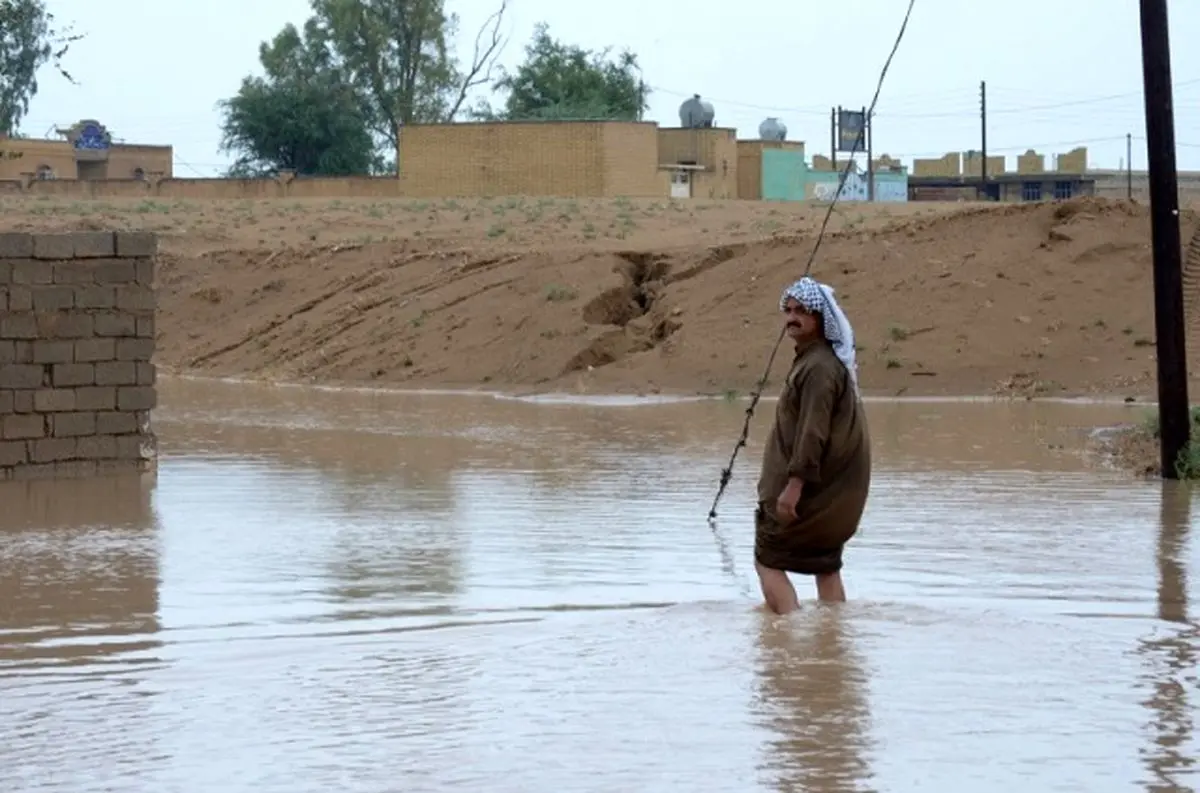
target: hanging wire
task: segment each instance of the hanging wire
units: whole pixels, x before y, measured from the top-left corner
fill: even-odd
[[[906,12],[894,43],[882,69],[873,98],[865,116],[862,134],[857,136],[846,165],[840,174],[837,191],[830,203],[804,270],[804,276],[809,275],[825,234],[828,224],[854,162],[853,158],[864,139],[885,78],[904,35],[916,0],[909,0]],[[733,466],[739,452],[747,443],[750,423],[767,382],[773,363],[786,332],[786,327],[782,327],[768,358],[766,367],[751,396],[750,403],[745,412],[745,419],[740,437],[735,445],[727,467],[722,470],[718,489],[708,515],[710,526],[713,530],[723,557],[731,557],[723,539],[716,529],[717,505],[732,477]]]

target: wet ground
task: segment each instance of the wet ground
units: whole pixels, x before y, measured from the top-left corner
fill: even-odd
[[[462,396],[339,392],[167,380],[155,420],[162,452],[158,476],[77,483],[9,483],[0,489],[0,791],[244,791],[706,791],[1097,791],[1193,789],[1200,643],[1188,573],[1199,568],[1190,491],[1097,470],[1083,460],[1081,438],[1095,425],[1136,420],[1139,408],[1020,403],[871,402],[877,476],[862,532],[846,555],[850,604],[779,619],[757,611],[750,563],[752,495],[761,437],[774,405],[762,402],[714,533],[704,519],[742,421],[742,403],[582,405]]]

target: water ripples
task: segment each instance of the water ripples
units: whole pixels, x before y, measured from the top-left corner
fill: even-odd
[[[1190,789],[1200,633],[1188,611],[1196,553],[1188,494],[1085,469],[1071,443],[1083,427],[1119,421],[1120,406],[869,404],[878,467],[863,530],[847,553],[848,607],[807,610],[785,621],[762,614],[753,598],[751,518],[761,416],[722,505],[716,539],[704,519],[742,409],[720,402],[570,405],[558,401],[326,392],[167,382],[157,423],[163,454],[157,481],[5,485],[0,533],[0,789],[17,791],[432,791],[839,790]]]

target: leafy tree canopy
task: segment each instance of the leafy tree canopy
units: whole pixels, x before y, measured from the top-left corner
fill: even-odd
[[[458,17],[446,12],[443,0],[310,0],[313,14],[300,31],[290,24],[273,41],[259,48],[266,79],[247,78],[238,96],[225,102],[228,149],[243,154],[245,162],[276,163],[276,168],[284,167],[278,152],[287,150],[317,152],[321,146],[336,146],[339,154],[322,160],[314,155],[305,160],[309,168],[318,160],[343,167],[362,161],[356,152],[362,141],[351,130],[361,124],[373,142],[375,170],[382,170],[395,155],[400,125],[444,122],[456,118],[471,88],[487,82],[504,43],[499,33],[508,0],[503,1],[477,34],[470,62],[460,63],[447,44],[457,31]],[[321,99],[320,105],[286,114],[284,101],[268,103],[264,97],[277,95],[297,102]],[[302,134],[307,144],[280,148],[281,142]],[[272,126],[284,122],[309,124],[294,132]],[[262,111],[248,112],[250,95]],[[338,115],[345,116],[340,124],[333,123]],[[243,111],[235,119],[230,109]],[[279,112],[266,113],[268,105]]]
[[[643,81],[636,54],[624,49],[613,58],[609,48],[597,52],[564,43],[550,36],[547,24],[542,23],[536,29],[532,41],[525,47],[526,59],[510,74],[504,74],[495,84],[495,88],[508,93],[502,110],[494,111],[486,106],[475,112],[477,118],[511,120],[552,119],[640,120],[648,105],[649,88]]]
[[[17,137],[19,126],[38,90],[37,73],[46,62],[51,62],[61,75],[70,81],[75,82],[61,63],[71,44],[81,39],[82,35],[72,34],[70,27],[59,27],[42,0],[0,0],[0,137]],[[0,150],[0,157],[14,157],[20,154]]]

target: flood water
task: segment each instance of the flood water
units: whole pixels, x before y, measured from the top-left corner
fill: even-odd
[[[1190,490],[1098,471],[1081,457],[1081,438],[1091,426],[1136,420],[1138,408],[1025,403],[873,402],[869,406],[877,472],[864,526],[847,553],[848,604],[776,619],[755,608],[751,513],[760,444],[774,404],[761,404],[713,532],[704,520],[741,424],[744,403],[581,404],[486,397],[343,392],[164,379],[156,421],[162,455],[157,476],[61,483],[8,483],[0,487],[0,790],[7,792],[392,791],[701,791],[1181,791],[1196,788],[1199,627],[1190,607],[1198,558]]]

